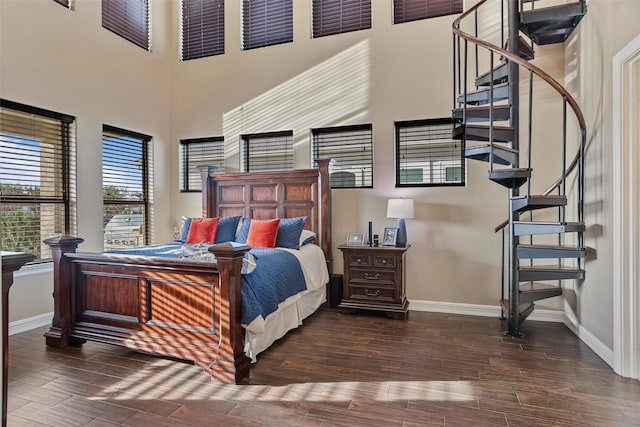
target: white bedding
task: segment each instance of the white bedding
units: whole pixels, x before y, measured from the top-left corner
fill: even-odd
[[[295,328],[302,324],[302,320],[314,312],[326,299],[326,285],[329,280],[329,276],[323,251],[320,247],[314,244],[303,245],[299,250],[279,248],[294,254],[300,262],[307,287],[306,290],[290,297],[283,302],[279,304],[278,310],[270,314],[265,318],[260,317],[245,326],[245,345],[244,349],[247,356],[255,363],[257,355],[268,347],[276,340],[285,335],[287,331]]]

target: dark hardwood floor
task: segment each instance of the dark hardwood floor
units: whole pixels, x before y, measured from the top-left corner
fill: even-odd
[[[627,426],[640,425],[640,382],[620,377],[562,324],[528,321],[523,324],[524,339],[504,338],[500,319],[431,313],[411,312],[407,322],[369,314],[343,315],[324,309],[305,321],[305,325],[287,335],[259,357],[244,385],[215,384],[199,368],[184,362],[158,358],[107,345],[87,342],[82,349],[47,349],[44,345],[43,328],[10,336],[9,397],[9,426],[224,426]]]

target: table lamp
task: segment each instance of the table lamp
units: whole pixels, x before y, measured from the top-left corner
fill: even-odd
[[[397,235],[396,246],[401,247],[405,247],[407,243],[407,237],[405,223],[405,218],[414,218],[414,203],[413,199],[394,198],[388,200],[387,213],[387,218],[397,218],[397,225],[398,231]]]

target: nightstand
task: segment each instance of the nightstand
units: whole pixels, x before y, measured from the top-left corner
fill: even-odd
[[[411,246],[401,247],[386,246],[376,247],[366,247],[341,245],[337,248],[343,252],[344,268],[343,300],[339,305],[339,313],[352,313],[359,309],[383,312],[388,316],[397,319],[406,319],[408,315],[408,302],[405,296],[405,253]]]

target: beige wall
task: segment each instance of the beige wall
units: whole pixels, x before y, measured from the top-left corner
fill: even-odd
[[[456,188],[394,188],[393,121],[449,116],[451,107],[451,16],[393,26],[390,1],[373,0],[373,29],[316,39],[310,39],[310,2],[294,1],[294,42],[250,51],[240,50],[240,7],[235,1],[226,2],[226,54],[183,62],[178,60],[177,22],[180,2],[153,0],[153,53],[147,53],[100,27],[100,1],[78,1],[73,13],[48,0],[0,0],[0,97],[74,115],[78,118],[78,201],[79,235],[86,239],[85,249],[101,249],[101,205],[95,201],[100,191],[100,136],[102,122],[153,135],[155,154],[155,240],[168,241],[180,215],[200,215],[200,195],[178,192],[178,140],[224,134],[228,147],[227,167],[237,168],[238,133],[294,129],[296,166],[309,167],[309,128],[343,124],[374,123],[374,189],[333,190],[333,243],[343,243],[347,232],[366,231],[366,223],[371,220],[377,233],[395,221],[385,218],[387,197],[414,197],[416,218],[406,221],[411,249],[407,257],[407,292],[409,299],[496,306],[500,293],[500,238],[492,231],[507,215],[506,190],[488,181],[485,163],[467,162],[467,186]],[[612,55],[637,33],[638,2],[634,0],[593,0],[579,34],[579,68],[568,58],[563,68],[561,47],[538,48],[536,62],[551,67],[551,73],[562,81],[565,76],[586,105],[592,141],[588,158],[589,194],[595,204],[589,206],[590,244],[598,249],[598,260],[587,264],[587,278],[572,303],[589,329],[608,346],[611,341],[611,312],[601,301],[611,301],[610,234],[595,236],[592,226],[606,225],[610,217],[605,200],[610,191],[607,170],[611,167],[606,144],[610,134],[610,64]],[[46,275],[18,280],[12,291],[12,321],[49,311],[51,287]],[[551,140],[541,129],[539,150],[533,154],[544,161],[534,165],[536,176],[555,177],[556,165],[544,158]],[[542,103],[537,105],[536,117],[557,117],[557,110]],[[562,309],[561,298],[539,303],[545,308]],[[334,250],[334,272],[341,272],[341,254]],[[34,24],[23,25],[28,16]]]
[[[570,88],[583,108],[587,126],[586,185],[586,201],[585,218],[588,228],[586,244],[596,250],[596,258],[586,263],[586,280],[577,286],[575,292],[568,300],[568,311],[575,315],[582,329],[587,331],[609,348],[613,348],[613,283],[612,259],[613,251],[612,204],[612,172],[614,168],[612,157],[613,121],[612,110],[612,71],[613,57],[635,37],[640,33],[640,3],[636,0],[591,0],[588,5],[588,13],[580,24],[576,40],[567,47],[566,62],[566,73]]]
[[[337,189],[333,191],[333,240],[335,244],[343,243],[348,232],[365,232],[370,219],[376,233],[396,222],[386,218],[386,200],[390,197],[411,197],[415,199],[415,218],[407,221],[407,230],[412,247],[407,256],[407,292],[409,299],[491,305],[496,306],[499,298],[499,265],[500,239],[491,231],[506,215],[506,192],[486,179],[486,165],[470,162],[468,172],[468,186],[461,188],[394,188],[394,121],[450,116],[452,85],[451,16],[393,26],[390,2],[374,0],[372,29],[316,39],[310,37],[310,2],[294,2],[294,43],[247,51],[240,50],[240,8],[226,7],[226,53],[222,56],[184,62],[174,61],[172,70],[173,82],[172,139],[224,135],[228,145],[237,151],[240,133],[293,129],[296,143],[296,164],[300,167],[310,167],[309,128],[373,122],[374,140],[374,189]],[[174,179],[172,193],[179,195],[171,217],[198,214],[200,207],[198,194],[177,194],[178,184]],[[334,249],[334,272],[342,272],[342,254]],[[227,160],[228,169],[238,169],[238,156],[232,155]],[[178,169],[175,157],[171,169]]]

